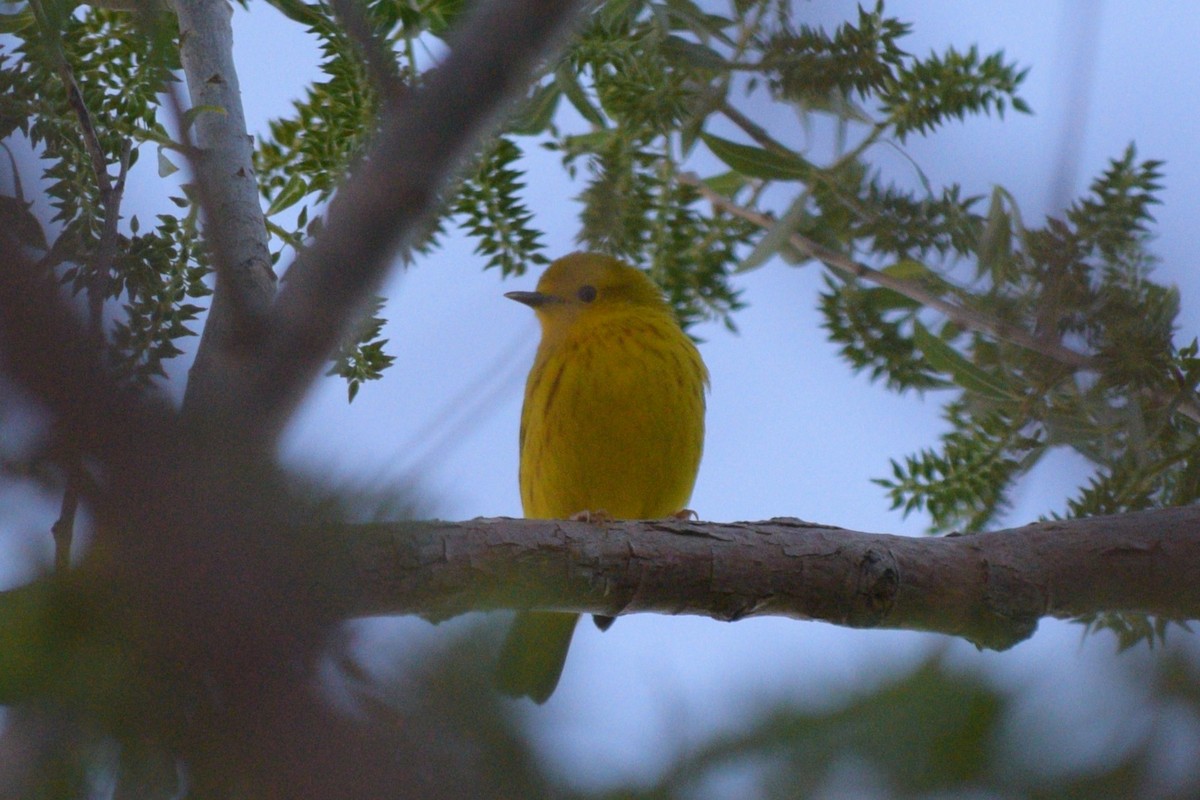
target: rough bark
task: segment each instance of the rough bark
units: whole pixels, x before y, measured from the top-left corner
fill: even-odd
[[[277,430],[378,285],[394,259],[441,201],[440,191],[480,141],[497,115],[527,88],[539,63],[561,42],[582,8],[579,0],[510,0],[478,5],[455,29],[449,57],[424,76],[420,87],[404,94],[383,114],[378,135],[352,176],[331,201],[322,233],[289,269],[271,316],[268,334],[253,369],[254,383],[237,389],[250,394],[245,403],[263,411],[268,429]]]
[[[260,333],[275,295],[275,276],[271,268],[268,237],[252,162],[253,142],[247,131],[232,50],[231,6],[224,0],[172,0],[180,28],[180,52],[192,108],[210,107],[198,113],[184,137],[194,143],[192,166],[205,216],[205,236],[218,272],[215,291],[187,387],[184,408],[189,412],[216,413],[232,381],[245,382],[246,359]]]
[[[206,232],[218,274],[217,287],[185,397],[185,412],[202,417],[209,434],[238,442],[255,441],[269,446],[303,391],[320,370],[406,242],[438,204],[441,190],[502,109],[527,87],[537,65],[562,38],[583,5],[577,0],[511,0],[476,7],[457,28],[449,57],[425,77],[420,88],[393,98],[381,118],[378,137],[330,204],[323,232],[288,270],[285,285],[276,299],[264,221],[251,161],[252,144],[246,130],[232,54],[232,34],[226,0],[172,0],[180,25],[181,55],[193,105],[224,109],[197,113],[194,124],[196,185],[206,216]]]
[[[614,616],[631,613],[698,614],[725,620],[767,615],[819,620],[853,627],[927,630],[963,637],[981,647],[1005,649],[1032,635],[1041,617],[1071,618],[1106,611],[1142,612],[1174,619],[1200,618],[1200,507],[1185,507],[1067,521],[1053,521],[982,534],[926,538],[864,533],[782,517],[762,522],[710,523],[676,521],[622,522],[598,526],[584,522],[486,519],[457,523],[422,523],[349,526],[329,532],[330,558],[322,559],[324,591],[346,615],[414,613],[436,619],[477,609],[534,607]]]

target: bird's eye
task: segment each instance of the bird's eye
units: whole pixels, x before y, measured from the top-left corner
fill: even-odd
[[[582,301],[586,303],[592,302],[597,297],[597,291],[595,287],[591,285],[583,285],[577,292],[577,297]]]

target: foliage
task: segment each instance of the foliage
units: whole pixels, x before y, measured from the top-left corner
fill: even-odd
[[[1162,768],[1171,720],[1194,719],[1198,709],[1195,668],[1186,655],[1176,652],[1155,661],[1144,700],[1153,711],[1149,724],[1110,738],[1103,752],[1083,755],[1079,746],[1039,749],[1046,736],[1046,714],[1029,714],[1009,691],[998,690],[979,677],[951,668],[944,659],[932,657],[907,675],[860,696],[836,700],[819,710],[783,702],[763,707],[745,725],[702,741],[674,760],[659,778],[644,786],[621,786],[607,791],[567,795],[578,800],[628,800],[695,797],[812,798],[829,797],[917,798],[936,797],[1120,798],[1133,797],[1173,800],[1193,796],[1200,786],[1200,773],[1191,759],[1177,771]]]
[[[913,190],[895,185],[869,158],[881,142],[897,145],[972,115],[1029,111],[1018,92],[1027,71],[972,46],[916,57],[902,48],[911,27],[875,4],[830,31],[802,23],[798,9],[769,0],[736,0],[723,12],[686,0],[615,0],[592,10],[573,44],[544,70],[502,132],[480,152],[464,178],[446,190],[441,212],[408,256],[432,251],[453,225],[473,239],[486,264],[510,276],[547,260],[541,235],[524,199],[523,155],[531,146],[551,148],[578,189],[580,245],[618,255],[650,270],[686,324],[715,317],[731,327],[742,302],[734,276],[777,255],[790,264],[809,263],[812,245],[877,268],[896,285],[873,285],[861,270],[830,270],[820,304],[828,334],[849,364],[896,391],[945,392],[946,432],[935,446],[893,461],[890,476],[878,479],[896,509],[928,512],[935,531],[983,529],[1002,516],[1014,487],[1054,448],[1072,448],[1094,464],[1095,473],[1059,513],[1082,515],[1194,502],[1200,489],[1195,388],[1200,372],[1197,346],[1174,343],[1177,292],[1154,282],[1146,244],[1161,164],[1138,160],[1132,144],[1061,217],[1036,228],[1024,225],[1015,199],[998,187],[986,203],[954,185]],[[26,135],[42,158],[57,229],[43,232],[22,196],[7,199],[0,211],[74,290],[123,304],[110,329],[115,362],[140,382],[159,374],[198,314],[208,268],[189,186],[174,199],[182,213],[161,216],[153,231],[139,232],[136,217],[119,231],[118,256],[100,264],[107,206],[66,87],[73,79],[95,126],[102,164],[134,163],[144,142],[175,149],[159,120],[159,93],[176,62],[171,24],[97,8],[66,15],[56,3],[36,3],[4,17],[17,45],[0,53],[0,135]],[[274,0],[274,5],[319,42],[321,76],[258,143],[255,164],[275,243],[273,258],[302,250],[320,228],[320,209],[348,174],[371,167],[357,161],[386,99],[356,42],[324,2]],[[420,4],[373,0],[360,6],[377,42],[396,55],[387,77],[402,86],[419,86],[427,60],[420,54],[447,31],[462,8],[460,0]],[[378,304],[329,370],[347,380],[350,397],[389,366]],[[829,154],[797,149],[755,120],[778,118],[767,107],[789,108],[808,126],[832,120],[837,142]],[[929,299],[962,312],[947,317]]]
[[[1004,507],[1008,490],[1053,447],[1072,447],[1096,465],[1096,474],[1066,508],[1074,516],[1192,503],[1198,498],[1191,463],[1197,447],[1196,422],[1179,411],[1192,403],[1196,378],[1195,345],[1176,349],[1172,338],[1179,300],[1175,291],[1149,280],[1152,259],[1143,246],[1160,176],[1156,161],[1138,163],[1132,145],[1064,215],[1037,229],[1024,229],[1007,209],[1004,196],[994,196],[986,235],[1008,243],[976,261],[978,287],[968,291],[940,283],[938,293],[964,306],[986,310],[1008,326],[1033,332],[1043,342],[1071,345],[1085,357],[1079,365],[1067,365],[1012,342],[947,325],[936,338],[924,330],[913,307],[883,313],[883,322],[893,331],[907,328],[914,335],[895,338],[922,351],[922,362],[964,391],[945,407],[949,430],[940,445],[893,464],[892,477],[880,480],[897,507],[928,510],[938,528],[983,529]],[[861,347],[860,361],[872,364],[900,388],[926,388],[892,365],[902,347]],[[829,314],[833,327],[849,314]],[[826,296],[826,308],[834,307],[835,293]],[[841,308],[849,308],[850,299],[839,299]]]
[[[136,216],[121,226],[118,217],[119,188],[145,145],[173,146],[157,115],[157,95],[173,77],[170,71],[179,67],[171,19],[142,20],[130,14],[94,9],[83,15],[68,14],[60,3],[38,3],[5,18],[14,41],[0,44],[0,140],[20,135],[42,156],[44,191],[54,211],[48,231],[36,220],[17,183],[17,194],[0,206],[0,218],[23,232],[22,241],[40,257],[41,264],[76,293],[85,293],[97,321],[106,303],[119,303],[124,313],[113,325],[110,337],[112,362],[131,380],[141,384],[164,374],[163,362],[182,352],[175,341],[195,333],[189,326],[203,310],[193,302],[211,292],[203,281],[210,268],[198,235],[195,212],[187,187],[173,202],[185,212],[182,216],[160,215],[156,226],[143,232]]]
[[[999,54],[951,48],[918,58],[902,48],[911,27],[876,4],[830,31],[799,22],[803,7],[775,0],[731,0],[727,8],[685,0],[612,0],[591,10],[575,41],[540,74],[515,112],[442,197],[441,211],[406,257],[429,253],[455,227],[474,241],[477,254],[507,277],[547,261],[542,235],[525,199],[524,153],[543,146],[562,158],[564,195],[577,195],[580,246],[612,253],[646,268],[687,324],[712,318],[732,327],[743,303],[736,276],[771,261],[830,266],[819,304],[829,337],[850,366],[895,391],[938,393],[948,430],[935,445],[892,461],[890,474],[877,480],[896,509],[929,513],[935,531],[984,529],[1002,517],[1014,489],[1055,448],[1069,448],[1089,461],[1094,473],[1058,513],[1077,516],[1195,503],[1200,497],[1199,342],[1176,342],[1177,291],[1154,281],[1149,239],[1162,168],[1129,146],[1060,217],[1026,226],[1014,197],[998,187],[989,198],[966,196],[959,186],[900,187],[871,160],[879,144],[898,146],[974,115],[1029,111],[1019,92],[1025,72]],[[32,198],[17,179],[11,196],[0,197],[0,224],[14,232],[48,275],[82,297],[92,325],[106,334],[109,361],[128,383],[143,387],[162,375],[199,316],[210,270],[192,185],[163,192],[179,211],[156,216],[152,226],[119,210],[125,179],[150,144],[165,179],[185,148],[168,133],[163,97],[180,66],[173,18],[40,0],[5,4],[0,29],[0,135],[6,154],[32,149],[42,172]],[[764,797],[820,792],[847,749],[870,764],[895,796],[927,795],[960,787],[1030,796],[1174,796],[1147,778],[1157,764],[1148,745],[1131,748],[1090,779],[1010,777],[995,756],[1008,701],[980,683],[930,663],[902,683],[824,714],[778,708],[745,730],[697,748],[652,788],[621,790],[624,797],[694,795],[734,760],[756,764]],[[278,264],[320,235],[320,210],[345,178],[372,167],[359,159],[390,96],[327,3],[275,0],[272,4],[319,43],[321,76],[259,140],[254,160]],[[370,0],[360,4],[372,33],[395,57],[387,76],[407,89],[421,86],[428,59],[464,8],[463,0]],[[349,399],[389,366],[379,299],[329,370],[347,380]],[[1091,629],[1111,629],[1122,647],[1163,639],[1169,622],[1113,612],[1080,620]],[[761,121],[798,117],[806,133],[822,123],[836,132],[829,150],[794,145],[795,123],[769,130]],[[67,769],[78,783],[97,765],[71,763]],[[545,786],[526,756],[528,785]]]
[[[379,314],[386,300],[381,297],[374,297],[371,308],[362,321],[356,335],[346,341],[335,355],[332,366],[327,374],[340,376],[346,380],[348,391],[348,403],[354,400],[363,382],[380,378],[383,370],[390,366],[395,359],[383,350],[388,340],[380,338],[385,321]]]
[[[524,186],[516,163],[522,153],[510,138],[499,137],[489,153],[482,158],[477,172],[461,185],[452,208],[462,220],[462,228],[477,241],[476,253],[489,257],[484,268],[499,268],[504,275],[522,273],[527,264],[545,264],[549,260],[541,253],[540,232],[530,227],[533,216],[519,200],[519,192]]]

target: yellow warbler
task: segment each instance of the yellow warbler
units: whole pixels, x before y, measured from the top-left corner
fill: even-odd
[[[520,488],[524,513],[527,518],[567,518],[586,511],[602,511],[614,519],[661,518],[683,510],[691,494],[702,453],[707,369],[655,284],[641,271],[608,256],[576,252],[552,263],[533,292],[510,292],[506,296],[534,308],[541,326],[541,340],[527,381],[520,430]],[[524,612],[519,614],[501,654],[497,680],[502,691],[543,703],[558,683],[579,614],[555,612]]]

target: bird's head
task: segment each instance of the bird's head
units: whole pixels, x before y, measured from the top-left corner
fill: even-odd
[[[506,293],[506,297],[528,305],[535,310],[545,330],[568,325],[576,319],[599,316],[604,313],[631,308],[665,311],[669,309],[656,285],[645,273],[614,258],[603,254],[576,252],[556,260],[545,271],[533,292],[517,291]]]

